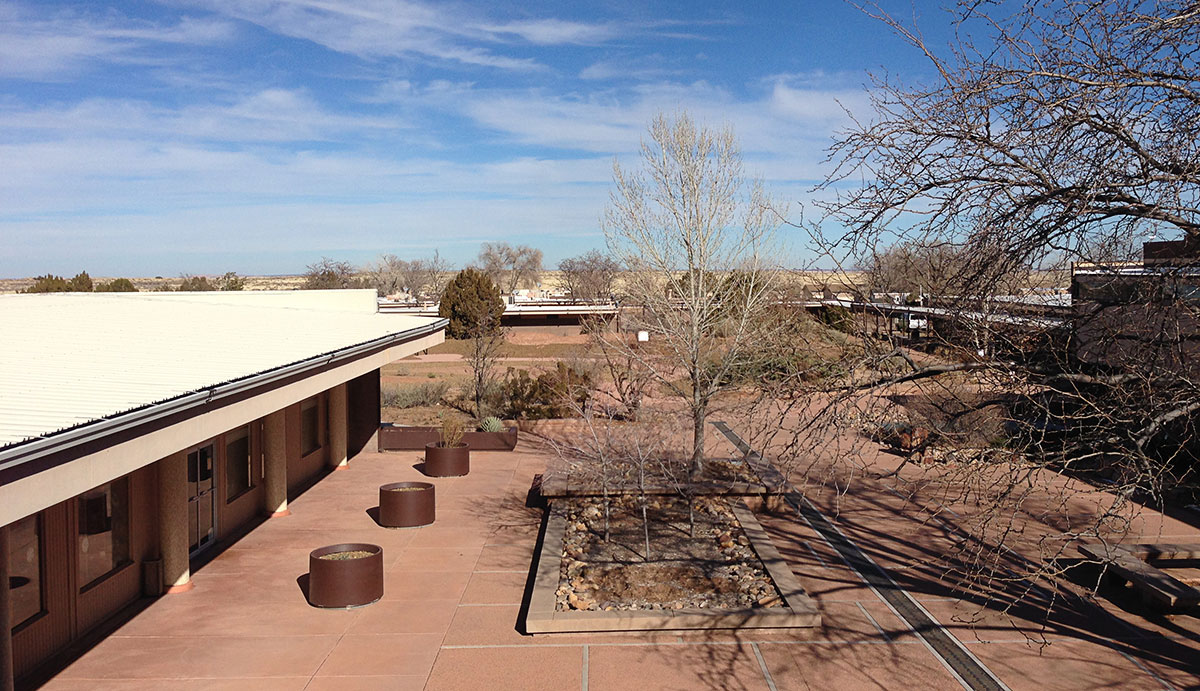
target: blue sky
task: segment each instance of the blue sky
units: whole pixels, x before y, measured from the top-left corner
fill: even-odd
[[[740,138],[748,171],[762,175],[776,197],[795,203],[807,199],[831,134],[846,123],[842,105],[865,114],[867,70],[919,79],[926,65],[881,24],[843,2],[546,2],[434,3],[387,0],[169,0],[165,2],[0,2],[0,271],[5,277],[86,270],[99,276],[298,272],[322,256],[362,263],[386,252],[413,258],[439,251],[457,265],[471,260],[482,241],[527,243],[544,249],[548,264],[604,244],[598,223],[610,190],[612,160],[635,164],[638,143],[655,112],[685,110],[707,125],[731,124]],[[941,10],[903,2],[883,5],[934,32],[945,29]]]

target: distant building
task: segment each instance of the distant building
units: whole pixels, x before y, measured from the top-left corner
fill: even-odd
[[[1114,369],[1156,369],[1196,371],[1200,368],[1200,242],[1145,242],[1142,262],[1076,265],[1073,270],[1071,289],[1073,312],[1073,352],[1083,362]]]
[[[262,516],[286,516],[289,499],[372,442],[379,426],[379,367],[443,341],[444,319],[378,314],[374,291],[0,295],[0,585],[0,675],[22,677],[141,597],[190,589],[192,560],[232,539]],[[0,677],[0,689],[12,682]]]

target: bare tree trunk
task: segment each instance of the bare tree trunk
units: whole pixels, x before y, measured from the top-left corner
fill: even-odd
[[[689,488],[687,495],[689,529],[689,538],[695,538],[695,497],[694,488]]]
[[[694,480],[702,475],[704,470],[704,443],[706,416],[707,412],[705,405],[693,409],[693,449],[690,467],[690,480]]]
[[[650,543],[649,522],[647,512],[647,500],[644,492],[641,498],[641,509],[645,549],[644,556],[644,561],[649,562],[651,557],[650,550]]]

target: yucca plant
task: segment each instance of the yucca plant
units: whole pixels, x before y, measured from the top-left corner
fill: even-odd
[[[489,416],[480,421],[478,428],[480,432],[504,432],[504,427],[503,422],[497,417],[493,416]]]

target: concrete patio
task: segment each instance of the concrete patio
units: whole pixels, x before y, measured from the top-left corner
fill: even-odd
[[[514,452],[476,452],[468,477],[437,479],[437,522],[425,528],[390,530],[378,527],[366,510],[376,505],[379,484],[425,478],[413,467],[421,460],[419,452],[366,453],[354,458],[348,471],[331,473],[291,504],[292,515],[266,521],[195,572],[193,591],[159,598],[52,678],[46,689],[342,689],[721,689],[890,688],[957,689],[963,686],[910,628],[799,516],[764,517],[762,522],[804,586],[820,605],[824,626],[815,630],[522,635],[517,629],[541,515],[523,505],[534,474],[543,469],[546,453],[524,439]],[[1038,612],[1004,614],[957,598],[935,579],[912,569],[910,557],[947,544],[930,526],[913,519],[900,501],[889,495],[855,494],[839,497],[843,529],[1010,689],[1124,688],[1135,689],[1186,688],[1200,684],[1200,626],[1194,616],[1149,620],[1105,603],[1042,629]],[[384,600],[360,609],[333,612],[309,607],[299,586],[311,548],[351,540],[383,545],[387,565]],[[1169,529],[1194,540],[1200,531],[1181,523]],[[816,495],[813,502],[825,512],[833,498]],[[1046,637],[1048,647],[1032,643],[1025,633]]]

